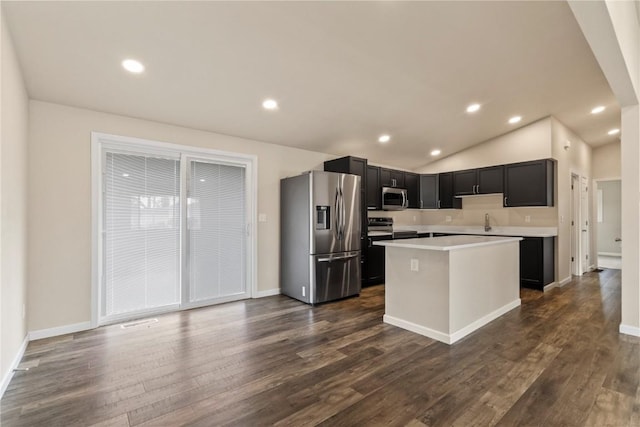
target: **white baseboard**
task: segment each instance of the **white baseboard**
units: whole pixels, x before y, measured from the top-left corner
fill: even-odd
[[[451,343],[455,342],[499,317],[513,309],[521,305],[521,299],[517,298],[501,307],[475,321],[470,324],[451,334]]]
[[[558,282],[555,282],[555,281],[543,286],[543,292],[546,292],[554,288],[559,286]]]
[[[383,317],[383,322],[396,326],[401,328],[436,340],[447,344],[451,344],[449,334],[444,333],[427,327],[423,326],[395,317],[385,314]]]
[[[597,255],[616,257],[621,257],[622,254],[621,253],[607,252],[598,252]]]
[[[563,279],[559,282],[559,286],[561,287],[564,286],[570,282],[571,282],[572,278],[571,274],[570,276],[567,277]]]
[[[635,337],[640,337],[640,328],[632,326],[621,324],[620,324],[619,328],[619,332],[628,335],[637,336]]]
[[[281,294],[280,288],[274,288],[276,289],[271,289],[259,291],[257,291],[253,298],[260,298],[277,295]]]
[[[452,344],[511,310],[521,305],[521,301],[519,298],[510,302],[466,326],[451,334],[439,331],[385,314],[383,317],[383,322],[390,324],[447,344]]]
[[[78,332],[86,330],[92,329],[92,325],[90,321],[78,323],[51,328],[33,331],[29,331],[28,337],[30,341],[52,337],[62,335]]]
[[[24,339],[10,366],[9,367],[7,372],[5,372],[2,378],[2,382],[0,384],[0,399],[1,399],[9,384],[12,378],[14,373],[14,369],[19,365],[23,357],[27,347],[29,340],[29,334],[27,334]]]

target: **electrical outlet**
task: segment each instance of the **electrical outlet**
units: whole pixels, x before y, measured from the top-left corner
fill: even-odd
[[[417,259],[411,259],[411,266],[410,264],[411,271],[419,271],[419,260]]]
[[[564,223],[564,217],[562,214],[560,217],[560,222],[561,224]]]
[[[531,217],[530,215],[526,215],[524,218],[525,223],[530,223],[531,221]]]
[[[267,215],[264,213],[260,213],[258,219],[259,222],[267,222]]]
[[[452,221],[452,217],[448,215],[445,217],[445,221],[447,222],[451,222]]]
[[[417,217],[415,216],[413,216],[413,222],[416,222],[417,221]]]

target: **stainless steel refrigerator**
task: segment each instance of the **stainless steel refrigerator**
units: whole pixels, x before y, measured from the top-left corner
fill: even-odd
[[[359,294],[361,289],[360,244],[361,221],[360,216],[360,177],[355,175],[318,171],[311,171],[298,176],[282,179],[280,189],[280,276],[282,293],[291,297],[307,303],[314,304],[338,299]]]

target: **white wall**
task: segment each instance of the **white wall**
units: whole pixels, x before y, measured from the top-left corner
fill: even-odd
[[[258,212],[267,214],[267,223],[258,223],[258,291],[279,289],[279,181],[282,177],[296,175],[305,170],[322,169],[324,161],[334,156],[207,132],[32,100],[30,104],[30,146],[29,157],[30,175],[29,198],[29,301],[28,325],[30,331],[86,322],[91,319],[90,303],[91,285],[91,188],[90,133],[94,131],[254,155],[258,157]]]
[[[415,170],[419,173],[436,173],[512,163],[530,160],[548,158],[552,157],[551,144],[551,119],[547,117],[508,133],[486,141]]]
[[[623,273],[622,278],[622,311],[620,328],[621,332],[640,336],[640,167],[640,110],[639,106],[640,94],[640,23],[638,19],[638,2],[604,1],[588,1],[570,0],[569,4],[610,86],[622,108],[621,121],[621,153],[622,205],[622,229],[624,241],[622,248]]]
[[[615,178],[619,179],[621,176],[621,145],[619,140],[593,149],[592,160],[592,171],[593,179],[610,179]]]
[[[1,19],[1,82],[0,96],[1,100],[0,127],[0,296],[0,374],[4,384],[9,375],[27,334],[26,323],[23,317],[23,306],[26,301],[27,271],[26,259],[27,249],[27,153],[28,131],[28,97],[10,36],[2,15]]]
[[[556,241],[556,279],[561,281],[570,279],[571,273],[571,174],[574,173],[588,178],[590,183],[592,149],[574,133],[557,119],[552,118],[552,157],[557,160],[556,175],[556,190],[555,200],[558,213],[558,237]],[[590,227],[589,240],[589,260],[595,260],[595,242],[593,227]],[[589,187],[589,200],[591,200],[593,191]],[[568,139],[570,143],[570,148],[564,148]]]

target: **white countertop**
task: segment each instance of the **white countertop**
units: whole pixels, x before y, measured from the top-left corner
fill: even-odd
[[[373,245],[391,247],[417,249],[426,250],[449,251],[481,246],[486,246],[521,241],[521,237],[482,236],[474,235],[459,235],[457,236],[447,236],[428,238],[420,238],[382,241],[374,242]]]
[[[394,231],[405,231],[414,230],[420,233],[450,233],[495,236],[511,236],[534,237],[553,237],[558,235],[558,231],[557,227],[530,227],[508,226],[492,226],[491,230],[487,232],[484,231],[484,226],[457,226],[435,225],[394,225]]]

